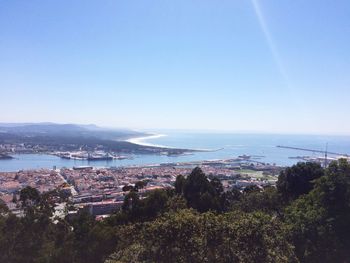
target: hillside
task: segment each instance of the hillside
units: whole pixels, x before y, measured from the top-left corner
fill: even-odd
[[[130,189],[125,189],[125,198],[121,209],[102,221],[96,219],[86,211],[52,221],[55,203],[60,202],[70,202],[67,194],[58,190],[41,194],[36,189],[29,187],[22,189],[16,202],[24,211],[24,217],[17,217],[9,212],[5,204],[0,201],[0,262],[26,262],[30,263],[45,262],[107,263],[148,262],[192,262],[218,262],[222,263],[235,262],[250,263],[267,262],[271,263],[278,262],[315,262],[349,262],[350,254],[350,230],[349,226],[350,214],[350,164],[345,160],[331,163],[326,169],[314,163],[300,163],[281,171],[276,187],[260,188],[256,186],[246,187],[242,192],[234,188],[225,192],[218,178],[209,179],[200,168],[195,168],[189,176],[178,175],[173,188],[159,189],[151,191],[144,196],[140,182]]]
[[[138,145],[124,141],[131,138],[147,136],[146,133],[124,129],[114,129],[102,128],[95,125],[62,124],[48,123],[41,123],[35,124],[31,123],[21,124],[7,124],[0,124],[0,145],[11,145],[11,148],[15,149],[15,153],[45,153],[57,151],[74,151],[83,150],[90,151],[99,150],[110,151],[118,153],[138,153],[142,154],[151,153],[158,153],[165,151],[171,154],[180,154],[187,151],[186,149],[171,149]]]

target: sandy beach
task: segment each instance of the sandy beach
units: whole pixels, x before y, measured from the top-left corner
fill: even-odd
[[[146,140],[153,139],[163,137],[167,136],[168,135],[160,134],[149,134],[151,135],[147,136],[133,138],[126,140],[128,142],[144,146],[156,147],[165,148],[173,148],[171,147],[165,146],[163,145],[159,145],[145,142],[148,141]]]

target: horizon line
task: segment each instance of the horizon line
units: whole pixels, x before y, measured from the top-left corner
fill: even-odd
[[[92,125],[100,128],[109,129],[121,129],[133,131],[143,132],[147,132],[166,131],[172,132],[207,133],[237,134],[266,135],[288,135],[323,136],[350,136],[350,132],[321,132],[310,131],[312,132],[304,131],[291,132],[287,131],[277,131],[255,130],[240,130],[228,129],[188,128],[162,128],[156,127],[152,128],[138,127],[131,127],[108,125],[89,123],[60,122],[45,121],[35,122],[0,122],[0,127],[2,124],[11,125],[38,125],[42,124],[63,125],[74,125],[87,126]]]

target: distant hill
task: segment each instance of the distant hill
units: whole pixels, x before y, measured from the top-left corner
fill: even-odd
[[[145,135],[145,133],[124,129],[116,129],[104,128],[91,124],[87,125],[69,124],[43,123],[0,123],[0,133],[4,133],[16,135],[27,136],[45,136],[52,137],[50,136],[71,137],[92,137],[100,139],[109,140],[123,140],[134,137],[143,136]]]
[[[190,151],[186,149],[163,148],[139,145],[125,141],[131,138],[148,136],[149,134],[126,129],[118,129],[104,128],[91,124],[87,125],[69,124],[43,123],[0,123],[0,145],[10,145],[15,149],[10,152],[23,153],[45,153],[59,151],[72,151],[83,150],[87,151],[102,150],[109,152],[123,153],[148,154],[157,154],[166,152],[170,155],[179,154]],[[9,150],[4,150],[4,154],[9,153]]]

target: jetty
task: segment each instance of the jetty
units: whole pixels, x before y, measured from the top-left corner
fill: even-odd
[[[276,147],[280,148],[296,150],[312,152],[317,153],[323,153],[323,154],[327,152],[327,154],[329,154],[341,156],[349,157],[349,154],[343,153],[332,152],[319,150],[304,148],[295,147],[287,146],[277,145]]]

